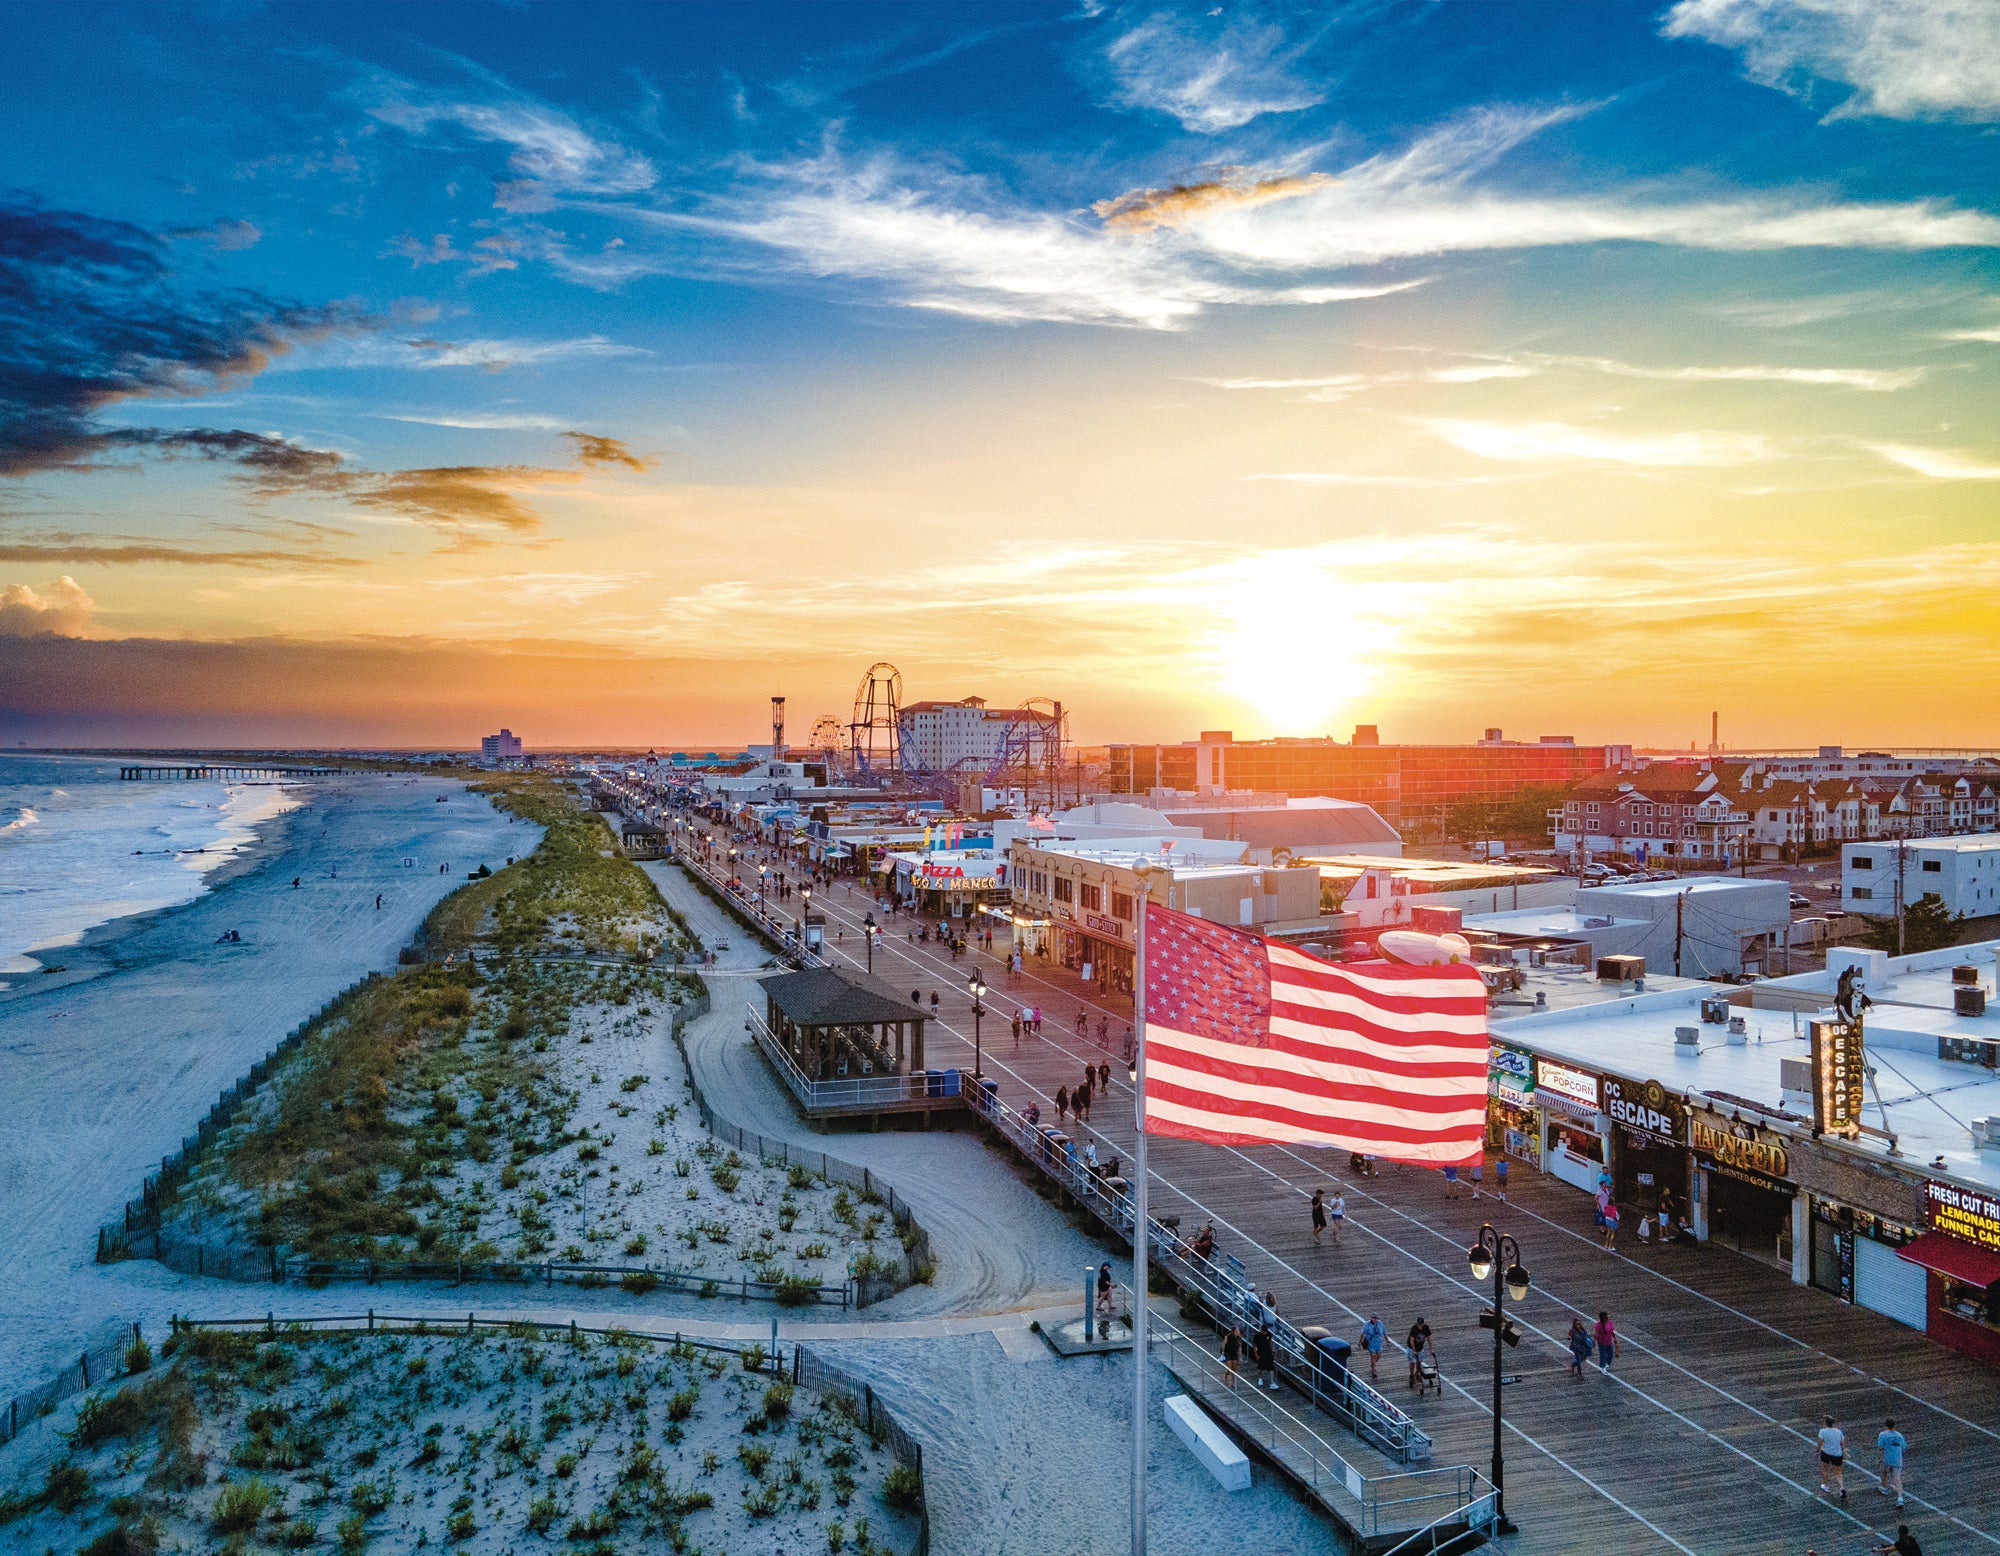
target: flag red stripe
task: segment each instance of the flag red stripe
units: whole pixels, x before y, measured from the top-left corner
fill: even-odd
[[[1474,968],[1455,966],[1341,968],[1263,939],[1150,906],[1146,911],[1146,998],[1162,1024],[1144,1035],[1151,1063],[1146,1084],[1147,1132],[1231,1144],[1283,1141],[1335,1146],[1436,1167],[1466,1162],[1481,1154],[1486,1100],[1488,1053],[1485,986]]]

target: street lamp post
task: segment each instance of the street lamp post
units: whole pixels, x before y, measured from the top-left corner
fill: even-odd
[[[972,1000],[972,1012],[975,1028],[975,1082],[983,1076],[983,1053],[981,1044],[980,1025],[984,1012],[981,1000],[988,989],[976,970],[971,973],[968,982],[968,991]]]
[[[864,939],[866,944],[867,964],[867,971],[872,977],[872,955],[877,931],[874,917],[871,911],[864,917]]]
[[[1504,1315],[1504,1299],[1510,1295],[1517,1303],[1525,1300],[1530,1284],[1529,1272],[1520,1263],[1520,1250],[1511,1235],[1500,1234],[1489,1223],[1481,1225],[1477,1242],[1467,1252],[1474,1280],[1493,1279],[1493,1309],[1480,1317],[1481,1326],[1493,1329],[1493,1436],[1491,1478],[1495,1491],[1496,1533],[1503,1536],[1518,1532],[1504,1510],[1504,1478],[1502,1440],[1502,1374],[1504,1347],[1519,1344],[1520,1332]]]
[[[808,929],[810,914],[810,903],[813,893],[811,885],[800,887],[801,911],[799,930],[802,959],[811,954],[808,938]]]
[[[764,911],[766,879],[769,872],[768,866],[759,864],[759,887],[758,906],[760,917]]]

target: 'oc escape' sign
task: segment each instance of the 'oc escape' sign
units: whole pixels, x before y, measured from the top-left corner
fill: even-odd
[[[1822,1131],[1854,1138],[1861,1130],[1865,1074],[1861,1030],[1845,1022],[1816,1020],[1810,1022],[1810,1060],[1813,1073],[1815,1124]]]
[[[1932,1227],[1969,1242],[2000,1253],[2000,1198],[1937,1180],[1927,1180],[1925,1193],[1928,1216]]]

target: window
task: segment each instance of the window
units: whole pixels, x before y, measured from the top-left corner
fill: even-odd
[[[1098,885],[1085,883],[1080,886],[1080,905],[1087,910],[1098,911],[1102,909],[1102,890]]]
[[[1586,806],[1586,813],[1592,816],[1598,815],[1600,811],[1600,806],[1598,802],[1589,802]]]
[[[1131,894],[1120,892],[1112,892],[1112,914],[1122,919],[1131,920],[1134,915],[1134,899]]]
[[[1855,900],[1872,900],[1872,888],[1860,886],[1852,887],[1849,895]]]
[[[1922,864],[1922,870],[1927,873],[1941,873],[1941,861],[1933,860],[1924,860]]]
[[[1074,901],[1074,883],[1067,877],[1056,877],[1054,883],[1054,898],[1059,902],[1068,903]]]
[[[1852,868],[1863,870],[1871,870],[1875,867],[1872,856],[1853,856],[1849,862]]]

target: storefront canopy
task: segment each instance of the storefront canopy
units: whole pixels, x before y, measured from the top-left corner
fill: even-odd
[[[1933,1231],[1922,1235],[1897,1250],[1899,1257],[1952,1279],[1982,1288],[1989,1287],[2000,1281],[2000,1255],[1959,1240],[1945,1233]]]

